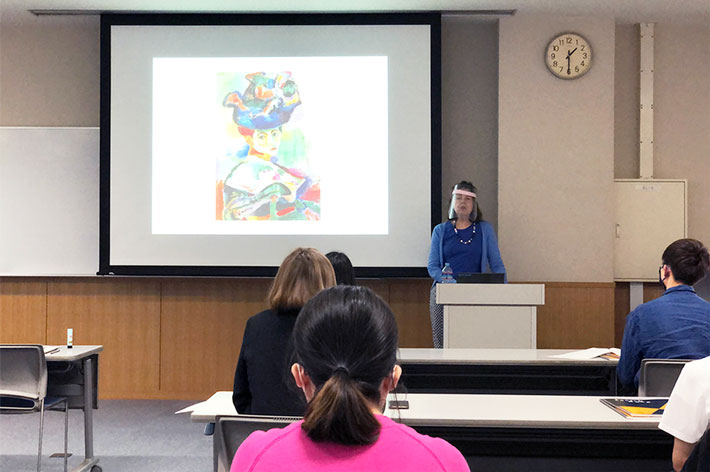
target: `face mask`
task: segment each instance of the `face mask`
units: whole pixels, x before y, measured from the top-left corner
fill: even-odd
[[[666,290],[666,287],[663,280],[663,266],[662,266],[660,267],[659,268],[659,283],[663,289],[664,290]]]

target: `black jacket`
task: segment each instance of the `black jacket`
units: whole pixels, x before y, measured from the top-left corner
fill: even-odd
[[[249,414],[288,416],[303,416],[306,406],[305,398],[302,391],[297,387],[290,373],[291,361],[291,334],[300,309],[278,312],[269,309],[252,316],[247,322],[235,374],[233,392],[233,402],[238,413]]]

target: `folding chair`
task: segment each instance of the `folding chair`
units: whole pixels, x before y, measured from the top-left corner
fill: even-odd
[[[65,397],[47,397],[47,367],[43,347],[39,345],[0,345],[0,413],[11,414],[40,412],[37,472],[41,471],[42,446],[44,415],[45,409],[53,408],[63,403],[65,416],[64,433],[64,471],[67,472],[68,412],[68,403]]]
[[[235,453],[243,441],[254,431],[264,431],[274,428],[281,428],[301,419],[300,417],[287,417],[252,415],[241,415],[237,416],[231,416],[217,417],[215,420],[216,426],[213,440],[214,456],[214,466],[215,472],[229,472]]]
[[[688,359],[643,359],[640,372],[638,396],[663,397],[669,397],[676,382],[685,364],[691,361]]]

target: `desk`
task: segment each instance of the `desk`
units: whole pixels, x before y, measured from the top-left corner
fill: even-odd
[[[93,409],[97,408],[98,360],[98,353],[104,349],[102,345],[89,345],[83,346],[77,345],[70,349],[65,346],[45,346],[45,352],[57,347],[60,351],[45,355],[48,366],[48,384],[47,389],[48,395],[67,397],[70,408],[82,409],[84,416],[85,457],[81,464],[74,468],[71,472],[100,472],[101,468],[97,465],[98,460],[93,453]]]
[[[601,403],[600,397],[521,395],[444,395],[411,394],[397,396],[398,400],[408,399],[410,408],[406,410],[386,410],[385,414],[426,434],[446,439],[459,449],[467,459],[472,470],[498,470],[515,471],[550,470],[598,471],[619,470],[629,471],[642,470],[646,472],[671,470],[671,455],[673,438],[657,428],[659,418],[625,418]]]
[[[207,400],[188,407],[175,413],[190,413],[191,422],[204,423],[214,422],[217,416],[236,416],[238,415],[233,404],[232,397],[232,391],[218,391]]]
[[[598,395],[616,395],[616,368],[619,360],[594,359],[580,360],[550,357],[573,351],[567,350],[520,349],[416,349],[399,349],[399,362],[403,369],[402,380],[404,388],[411,393],[462,393],[495,394]]]
[[[673,438],[657,428],[659,418],[625,418],[599,402],[600,397],[524,395],[455,395],[399,394],[388,399],[409,400],[410,409],[404,410],[386,410],[385,414],[414,428],[424,434],[444,438],[458,448],[467,459],[472,470],[503,470],[511,472],[554,471],[642,471],[646,472],[671,470],[671,455]],[[236,415],[229,390],[214,393],[208,400],[181,411],[190,414],[193,422],[211,422],[218,416]]]

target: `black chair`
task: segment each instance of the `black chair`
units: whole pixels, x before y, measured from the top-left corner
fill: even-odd
[[[686,363],[692,361],[689,359],[643,359],[641,364],[638,393],[638,396],[659,397],[669,397],[682,370]]]
[[[63,403],[65,416],[64,435],[64,471],[67,472],[67,463],[68,403],[66,397],[47,397],[47,366],[43,346],[39,345],[0,345],[0,413],[11,414],[40,412],[37,471],[41,471],[42,446],[44,415],[45,409],[53,408]]]
[[[214,454],[214,468],[215,472],[229,472],[235,453],[243,441],[254,431],[264,431],[274,428],[281,428],[301,419],[300,417],[286,417],[251,415],[240,415],[238,416],[226,416],[222,417],[218,416],[215,420],[216,425],[213,442]]]

